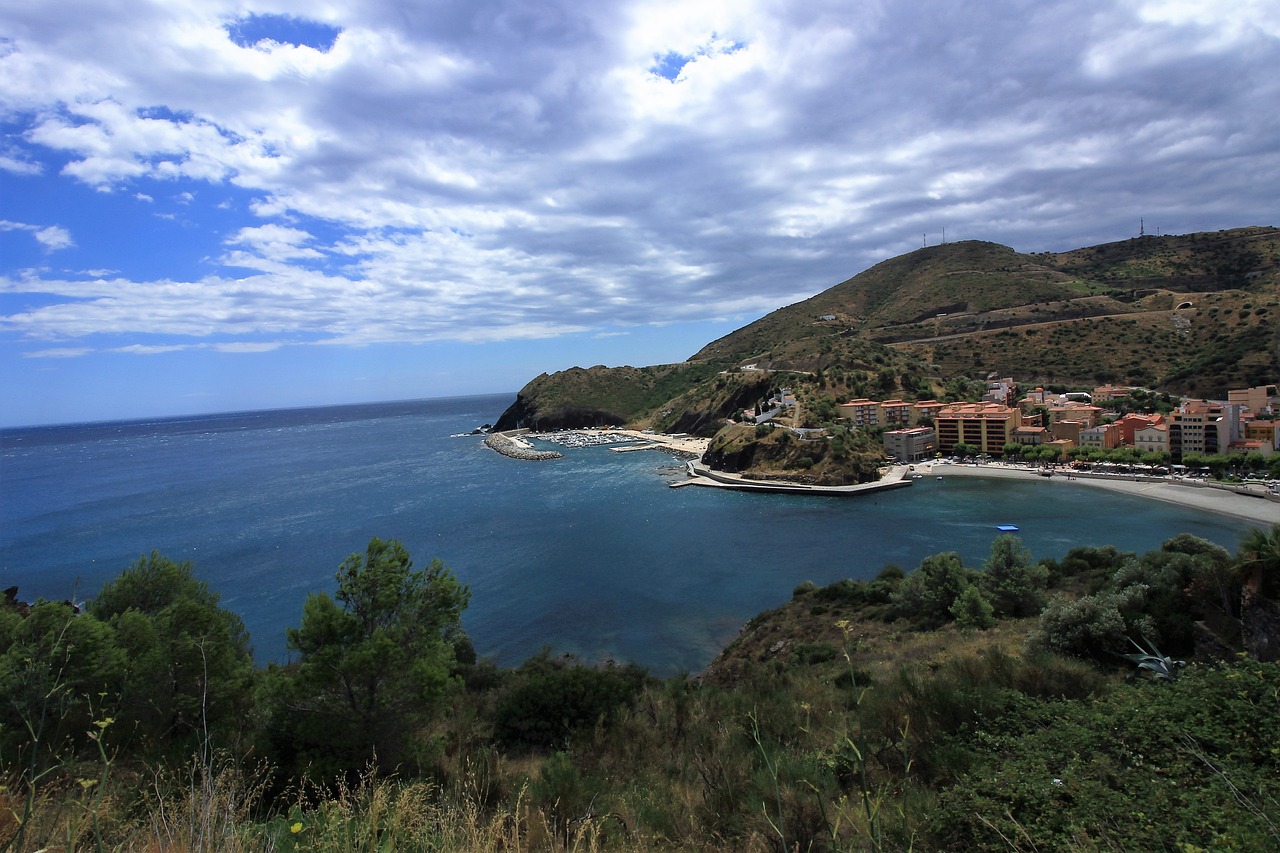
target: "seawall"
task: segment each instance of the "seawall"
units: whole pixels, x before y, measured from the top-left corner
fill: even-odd
[[[537,461],[562,458],[563,454],[557,451],[545,451],[537,450],[516,435],[501,433],[490,433],[484,440],[484,444],[502,455],[512,458],[529,461]]]

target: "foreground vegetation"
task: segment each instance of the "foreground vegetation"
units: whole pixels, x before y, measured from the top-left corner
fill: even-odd
[[[1087,546],[1037,563],[1014,536],[998,537],[983,567],[967,567],[951,552],[929,557],[911,573],[887,566],[873,581],[798,586],[790,603],[755,618],[701,678],[656,679],[636,666],[584,667],[544,652],[512,670],[477,660],[460,623],[470,592],[438,561],[417,570],[399,542],[376,540],[340,566],[336,593],[311,595],[289,637],[293,663],[254,670],[243,625],[186,566],[152,553],[107,586],[80,614],[67,603],[9,604],[0,615],[0,850],[934,850],[1261,850],[1280,846],[1280,653],[1280,531],[1279,527],[1250,533],[1235,554],[1185,534],[1142,556]]]

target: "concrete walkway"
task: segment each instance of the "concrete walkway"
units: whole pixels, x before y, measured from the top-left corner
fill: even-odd
[[[907,465],[891,466],[880,480],[875,482],[843,486],[808,485],[776,480],[764,480],[744,477],[740,475],[715,471],[696,461],[692,461],[686,464],[692,479],[672,485],[696,485],[754,492],[836,496],[853,496],[909,486],[913,483],[906,477]]]

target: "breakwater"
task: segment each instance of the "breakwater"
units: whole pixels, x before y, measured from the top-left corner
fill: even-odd
[[[503,433],[490,433],[484,440],[484,444],[502,455],[512,458],[531,461],[536,461],[560,458],[564,455],[557,451],[543,451],[537,450],[523,440]]]

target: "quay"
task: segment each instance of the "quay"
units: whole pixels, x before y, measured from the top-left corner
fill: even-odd
[[[685,467],[691,479],[671,484],[673,487],[694,485],[755,492],[839,496],[854,496],[912,486],[912,480],[907,477],[908,465],[891,465],[879,480],[873,482],[842,486],[807,485],[783,481],[746,478],[741,475],[715,471],[695,460],[690,460]]]
[[[512,433],[490,433],[484,440],[484,444],[500,454],[511,458],[530,461],[537,461],[562,458],[563,454],[557,451],[541,451],[537,450],[520,436],[524,431],[516,431]]]

